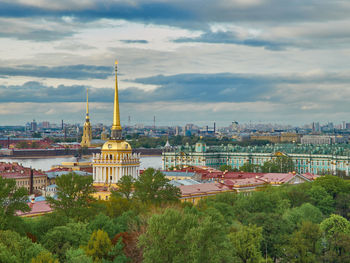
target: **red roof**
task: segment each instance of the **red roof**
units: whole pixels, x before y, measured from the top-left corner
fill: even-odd
[[[11,163],[1,162],[0,163],[0,174],[2,177],[9,178],[17,178],[26,177],[30,176],[31,170],[31,168],[22,166],[16,162]],[[34,177],[40,176],[44,176],[46,174],[42,172],[34,169],[33,170]]]
[[[208,194],[214,192],[222,192],[230,190],[230,188],[222,184],[218,183],[202,183],[204,184],[187,185],[183,185],[179,187],[182,194],[183,195],[189,195]]]
[[[237,187],[246,187],[257,186],[266,184],[267,183],[259,178],[243,178],[243,179],[225,180],[224,179],[224,184],[234,188]]]
[[[31,207],[31,211],[27,212],[23,212],[19,211],[15,213],[19,216],[32,216],[39,215],[39,214],[52,212],[53,209],[52,209],[46,201],[38,201],[34,203],[29,202],[27,206]]]

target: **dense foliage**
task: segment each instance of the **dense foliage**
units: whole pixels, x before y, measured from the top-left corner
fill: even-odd
[[[136,181],[129,177],[122,180],[118,191],[114,192],[108,201],[98,201],[77,193],[91,193],[91,183],[71,175],[70,179],[74,186],[68,186],[68,177],[57,181],[60,187],[61,196],[66,195],[63,205],[57,204],[56,212],[35,218],[16,218],[16,229],[9,224],[0,224],[0,262],[80,262],[239,262],[350,262],[350,182],[334,176],[324,176],[311,183],[270,187],[249,194],[225,193],[203,199],[195,206],[189,203],[182,203],[177,200],[179,192],[166,186],[167,181],[162,174],[150,168]],[[6,211],[4,197],[8,190],[4,182],[0,188],[1,211]],[[78,204],[82,204],[82,197],[89,205],[83,205],[82,209],[77,209]],[[13,219],[13,212],[7,214],[1,213]]]

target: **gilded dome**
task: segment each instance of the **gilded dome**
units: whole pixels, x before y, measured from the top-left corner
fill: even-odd
[[[131,151],[132,149],[130,145],[130,144],[123,140],[110,140],[106,142],[105,142],[102,147],[102,151]]]

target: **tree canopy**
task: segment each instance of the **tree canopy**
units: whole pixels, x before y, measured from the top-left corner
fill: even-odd
[[[57,192],[57,199],[51,197],[47,197],[47,200],[50,204],[56,211],[64,213],[67,217],[83,217],[87,210],[90,204],[93,200],[92,194],[94,191],[93,184],[92,186],[93,180],[91,176],[80,176],[74,173],[68,173],[56,178]]]

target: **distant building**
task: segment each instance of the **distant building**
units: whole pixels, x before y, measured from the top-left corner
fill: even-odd
[[[101,140],[106,141],[108,140],[108,133],[105,128],[104,126],[103,129],[103,130],[101,134]]]
[[[50,123],[47,121],[43,121],[42,124],[42,128],[46,129],[50,128]]]
[[[228,165],[234,168],[238,169],[246,163],[261,165],[265,162],[284,155],[290,157],[294,163],[296,173],[303,174],[303,173],[322,174],[327,173],[334,174],[338,171],[344,171],[346,175],[349,175],[350,167],[350,146],[347,144],[336,145],[331,147],[328,145],[319,145],[315,146],[309,145],[283,144],[274,144],[276,145],[252,146],[244,147],[239,145],[217,146],[211,146],[209,147],[204,145],[201,147],[186,145],[170,151],[164,151],[162,155],[163,170],[167,170],[174,167],[193,166],[205,166],[218,169],[222,165]]]
[[[250,138],[252,140],[265,140],[274,143],[288,142],[295,143],[300,142],[300,135],[295,133],[286,132],[282,132],[282,133],[273,134],[269,133],[263,134],[251,135]]]
[[[325,144],[344,143],[346,143],[348,139],[347,138],[342,136],[328,135],[303,135],[301,139],[301,143],[304,144],[311,144],[316,145]]]
[[[34,119],[31,123],[31,131],[33,132],[37,131],[37,123]]]

